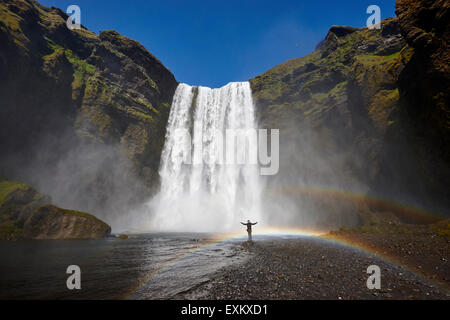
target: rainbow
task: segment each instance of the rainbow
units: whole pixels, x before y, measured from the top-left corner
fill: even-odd
[[[127,299],[153,279],[161,272],[174,264],[178,261],[207,247],[212,245],[229,241],[246,240],[246,233],[236,231],[234,232],[224,233],[213,236],[203,242],[198,246],[176,255],[158,268],[149,274],[144,278],[140,280],[139,284],[126,292],[122,298]],[[316,230],[309,230],[290,228],[262,228],[257,232],[253,232],[254,236],[268,235],[305,236],[317,236],[321,234],[321,232]]]
[[[405,222],[425,224],[433,223],[442,218],[441,216],[409,205],[396,202],[392,200],[368,195],[368,194],[345,191],[338,189],[318,187],[292,186],[284,186],[276,188],[267,188],[265,191],[267,195],[275,195],[279,194],[291,196],[305,196],[322,200],[333,200],[346,201],[354,204],[367,206],[372,211],[388,211],[393,213]],[[274,228],[257,228],[253,234],[256,236],[283,236],[306,237],[315,237],[341,245],[345,247],[356,249],[367,254],[373,255],[382,260],[394,265],[398,265],[416,275],[426,279],[426,276],[418,271],[412,269],[405,265],[397,258],[369,245],[337,237],[330,234],[329,230],[309,229],[286,227],[278,227]],[[221,234],[202,242],[199,246],[186,251],[175,256],[164,264],[159,268],[146,276],[139,284],[127,292],[123,298],[127,299],[150,281],[161,272],[183,258],[209,246],[215,244],[228,241],[245,240],[246,236],[245,232],[239,231]],[[440,284],[441,286],[448,287],[447,284]]]
[[[291,237],[315,237],[339,245],[349,248],[355,249],[363,253],[371,255],[390,264],[397,265],[418,276],[425,279],[427,277],[418,271],[412,269],[404,264],[394,256],[388,255],[375,248],[371,247],[367,245],[346,239],[338,238],[324,231],[316,230],[307,230],[299,228],[260,228],[259,232],[254,232],[254,236],[268,236]],[[148,275],[140,281],[138,285],[130,289],[122,298],[127,299],[153,279],[161,272],[174,264],[178,261],[207,247],[215,244],[230,241],[236,241],[241,240],[245,241],[246,237],[246,233],[241,231],[222,234],[212,237],[199,245],[199,246],[186,251],[175,256],[164,264],[159,268]],[[439,283],[440,286],[450,290],[447,284]]]
[[[265,191],[267,195],[278,195],[276,194],[291,196],[303,196],[313,198],[311,199],[317,198],[323,201],[325,199],[345,201],[358,205],[365,205],[373,211],[388,211],[393,213],[400,218],[404,222],[420,224],[427,224],[434,223],[443,218],[443,216],[439,214],[430,212],[410,205],[397,202],[393,200],[360,193],[325,187],[307,186],[283,186],[275,188],[267,188]]]

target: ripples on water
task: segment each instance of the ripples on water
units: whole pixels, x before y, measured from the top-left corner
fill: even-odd
[[[205,234],[144,234],[131,236],[125,240],[113,238],[90,240],[29,240],[10,242],[0,241],[0,299],[164,299],[173,298],[176,294],[186,291],[208,280],[216,270],[239,260],[233,241],[211,243],[209,235]],[[67,275],[66,268],[70,265],[78,265],[81,269],[81,290],[68,290],[66,286]]]

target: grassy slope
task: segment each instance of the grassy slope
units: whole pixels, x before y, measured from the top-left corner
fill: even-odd
[[[343,102],[347,97],[349,81],[354,81],[363,91],[365,106],[373,123],[378,129],[383,130],[390,124],[389,115],[398,102],[398,90],[395,86],[396,73],[402,62],[402,56],[399,50],[387,54],[379,44],[382,38],[380,30],[371,30],[364,28],[343,37],[337,37],[331,41],[337,48],[327,50],[327,55],[323,53],[327,48],[315,51],[304,57],[290,60],[251,80],[252,87],[257,104],[262,107],[262,119],[273,123],[273,118],[278,119],[284,117],[280,113],[289,113],[289,118],[293,116],[299,120],[313,120],[327,112],[330,108]],[[373,52],[368,52],[367,47],[378,46]],[[390,24],[393,20],[387,20],[384,24]]]
[[[69,110],[65,113],[67,118],[75,117],[71,123],[80,138],[107,144],[122,144],[125,152],[140,171],[145,166],[156,172],[163,143],[170,102],[176,86],[176,81],[170,71],[140,44],[113,31],[104,31],[99,36],[86,29],[69,31],[65,26],[65,13],[58,9],[44,7],[35,2],[23,0],[9,1],[0,4],[0,40],[9,46],[4,58],[8,60],[8,83],[16,83],[15,88],[19,90],[27,72],[38,79],[29,80],[43,87],[35,90],[44,96],[45,92],[52,91],[54,106],[50,103],[31,98],[35,93],[30,93],[30,101],[21,102],[23,109],[28,104],[38,103],[53,110],[43,111],[50,114],[62,105]],[[16,99],[13,91],[5,89],[6,94],[11,93],[11,98],[4,96],[4,101],[12,105]],[[29,88],[29,84],[24,83],[23,88]],[[13,69],[20,65],[20,72]]]
[[[50,218],[54,215],[63,215],[72,216],[93,221],[103,229],[107,230],[111,228],[104,222],[92,215],[87,213],[73,210],[62,209],[45,203],[50,200],[43,195],[38,193],[28,185],[12,181],[0,181],[0,239],[31,238],[39,235],[42,227],[39,223],[42,219],[46,220]],[[37,215],[40,215],[35,219],[32,218]]]

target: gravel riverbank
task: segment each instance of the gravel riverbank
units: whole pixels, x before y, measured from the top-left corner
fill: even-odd
[[[243,242],[236,245],[236,249],[243,255],[249,256],[246,262],[224,268],[217,273],[213,280],[175,298],[198,299],[217,299],[221,300],[242,299],[450,299],[449,289],[425,277],[377,256],[376,254],[340,244],[322,238],[310,237],[303,238],[282,238],[259,240],[252,243]],[[366,268],[371,265],[378,265],[381,270],[381,289],[369,290],[365,284],[369,275]]]

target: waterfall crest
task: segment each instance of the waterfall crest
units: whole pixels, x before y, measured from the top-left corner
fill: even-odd
[[[260,215],[261,192],[262,188],[257,161],[253,163],[250,161],[240,164],[225,163],[222,151],[228,147],[228,141],[223,141],[230,130],[252,130],[256,133],[255,111],[249,82],[234,82],[218,89],[203,87],[193,87],[186,84],[179,84],[174,95],[168,122],[164,148],[162,153],[159,173],[161,178],[161,191],[155,199],[155,214],[152,221],[152,227],[158,230],[173,231],[222,231],[240,228],[239,222],[247,219],[258,220]],[[249,156],[251,146],[256,149],[256,143],[237,140],[234,150],[236,158]]]

